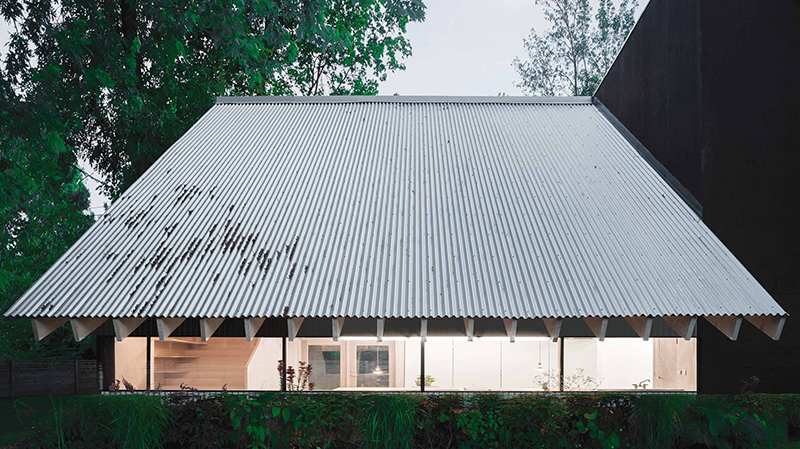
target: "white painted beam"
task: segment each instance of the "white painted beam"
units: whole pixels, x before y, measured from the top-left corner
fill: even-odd
[[[518,322],[516,319],[503,319],[503,321],[507,336],[509,337],[511,343],[514,343],[517,332]]]
[[[220,326],[225,319],[226,318],[202,318],[200,321],[200,325],[201,341],[205,342],[209,340]]]
[[[464,318],[465,329],[466,333],[467,339],[469,342],[473,341],[474,333],[474,328],[475,320],[472,318]]]
[[[652,327],[653,319],[652,317],[638,316],[634,316],[632,317],[625,317],[626,321],[641,338],[646,341],[649,340],[650,335]]]
[[[378,318],[377,321],[377,328],[376,332],[377,340],[378,342],[382,342],[384,333],[385,322],[385,318]]]
[[[338,341],[342,331],[345,318],[332,318],[332,337],[333,341]]]
[[[288,339],[290,341],[294,341],[305,318],[299,317],[293,317],[287,319]]]
[[[734,341],[737,340],[741,325],[743,320],[741,316],[706,316],[705,319],[719,330],[730,339]]]
[[[121,342],[140,326],[146,319],[145,317],[134,317],[132,318],[116,318],[112,320],[114,330],[117,342]]]
[[[74,318],[69,320],[70,322],[75,340],[77,343],[90,334],[107,320],[107,318]]]
[[[563,320],[560,318],[542,318],[543,321],[550,337],[551,337],[553,342],[557,342],[560,335]]]
[[[665,316],[663,318],[668,325],[686,340],[691,340],[697,321],[697,316]]]
[[[591,331],[599,341],[604,341],[606,335],[608,324],[608,318],[588,317],[583,319]]]
[[[774,340],[779,340],[786,321],[786,316],[745,316],[746,319],[757,328]]]
[[[420,335],[423,342],[427,340],[428,323],[426,318],[422,318],[421,321]]]
[[[244,321],[245,333],[246,341],[251,342],[261,327],[265,321],[265,318],[245,318]]]
[[[52,332],[70,320],[67,318],[59,318],[41,317],[31,319],[35,341],[40,341]]]
[[[160,341],[163,341],[171,335],[185,320],[185,318],[157,318],[156,322],[157,326],[157,330]]]

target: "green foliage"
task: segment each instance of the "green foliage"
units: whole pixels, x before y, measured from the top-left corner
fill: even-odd
[[[540,35],[534,28],[523,42],[527,55],[526,59],[515,58],[512,64],[521,79],[514,84],[529,95],[593,95],[633,27],[635,23],[634,14],[638,6],[638,0],[621,0],[617,8],[613,0],[600,0],[597,12],[593,17],[589,0],[537,0],[544,8],[545,16],[551,27]]]
[[[261,393],[247,396],[232,395],[225,398],[232,424],[231,443],[238,447],[258,448],[295,447],[330,447],[351,444],[358,439],[358,424],[354,414],[357,410],[357,404],[346,395],[319,395]]]
[[[84,213],[88,206],[88,192],[83,185],[75,156],[64,149],[64,143],[59,134],[60,127],[58,115],[48,108],[37,108],[16,96],[9,81],[0,68],[0,179],[0,296],[0,313],[4,311],[31,286],[92,223],[92,217]],[[91,350],[92,339],[76,345],[67,329],[61,329],[39,344],[34,344],[29,320],[0,317],[0,360],[53,357],[60,358],[74,358]]]
[[[419,397],[405,395],[377,395],[369,397],[356,399],[361,405],[361,411],[359,415],[365,441],[365,448],[392,448],[405,449],[410,447],[413,440],[415,428],[417,424],[417,411],[419,407]]]
[[[203,449],[221,448],[225,446],[233,430],[229,414],[225,403],[218,398],[196,398],[190,395],[171,395],[165,399],[165,406],[171,413],[172,418],[169,426],[165,428],[161,441],[165,449],[180,449],[184,448]]]
[[[480,448],[496,446],[501,438],[501,432],[505,432],[503,420],[494,410],[488,410],[484,412],[478,409],[469,409],[458,414],[455,421],[458,429],[462,430],[464,438],[460,441],[459,447],[466,448],[474,447]]]
[[[52,153],[71,153],[85,158],[107,178],[106,192],[115,197],[132,183],[212,105],[216,95],[376,94],[378,84],[389,72],[404,69],[401,59],[410,55],[411,47],[405,35],[408,22],[424,20],[424,6],[420,0],[310,0],[305,2],[216,0],[186,2],[171,0],[119,0],[111,2],[43,0],[31,3],[18,0],[0,2],[0,11],[13,28],[3,74],[8,94],[30,106],[19,112],[48,111],[48,134],[38,140],[47,143]]]
[[[426,375],[425,378],[425,386],[432,386],[436,379],[430,375]],[[422,376],[418,375],[415,380],[415,385],[417,386],[421,386],[421,377]]]
[[[260,393],[247,395],[224,394],[208,398],[189,393],[165,398],[134,395],[65,397],[60,399],[38,398],[0,400],[0,414],[12,417],[13,429],[0,421],[0,432],[15,432],[19,447],[77,447],[312,448],[354,447],[363,448],[598,448],[791,448],[786,425],[796,425],[800,395],[695,396],[691,395],[523,395],[505,398],[495,395],[460,396],[456,395],[427,396],[412,394],[357,395],[353,394]],[[0,445],[14,440],[0,433]]]
[[[160,441],[163,431],[169,420],[169,414],[162,404],[160,398],[147,396],[75,396],[63,398],[50,398],[50,407],[34,420],[35,425],[26,442],[27,447],[44,448],[112,448],[129,449],[140,448],[144,449],[161,447]],[[19,421],[24,423],[23,419],[30,419],[25,400],[13,400]]]

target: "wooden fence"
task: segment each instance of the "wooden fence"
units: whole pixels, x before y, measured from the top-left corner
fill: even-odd
[[[93,360],[19,360],[15,361],[0,362],[0,396],[12,396],[78,394],[89,394],[98,393],[99,389],[97,363]]]

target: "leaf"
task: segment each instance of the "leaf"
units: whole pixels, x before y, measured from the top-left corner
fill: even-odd
[[[272,416],[273,418],[278,417],[278,416],[281,412],[281,409],[278,407],[273,407],[272,410]]]
[[[620,445],[619,437],[616,433],[612,433],[603,441],[602,448],[605,449],[614,449],[619,447]]]
[[[282,416],[284,423],[288,423],[291,413],[289,409],[287,408],[288,409],[284,409],[282,413]]]
[[[729,424],[725,418],[721,413],[709,413],[709,430],[711,435],[715,437],[720,437],[718,436],[727,437],[730,433],[730,429]]]

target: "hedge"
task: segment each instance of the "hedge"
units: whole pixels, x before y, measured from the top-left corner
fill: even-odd
[[[0,446],[38,448],[317,448],[600,448],[800,448],[799,395],[756,395],[720,396],[669,394],[626,395],[622,394],[537,395],[531,394],[503,397],[497,395],[345,394],[303,394],[271,393],[203,395],[189,393],[160,396],[138,395],[104,395],[9,399],[0,401]]]

